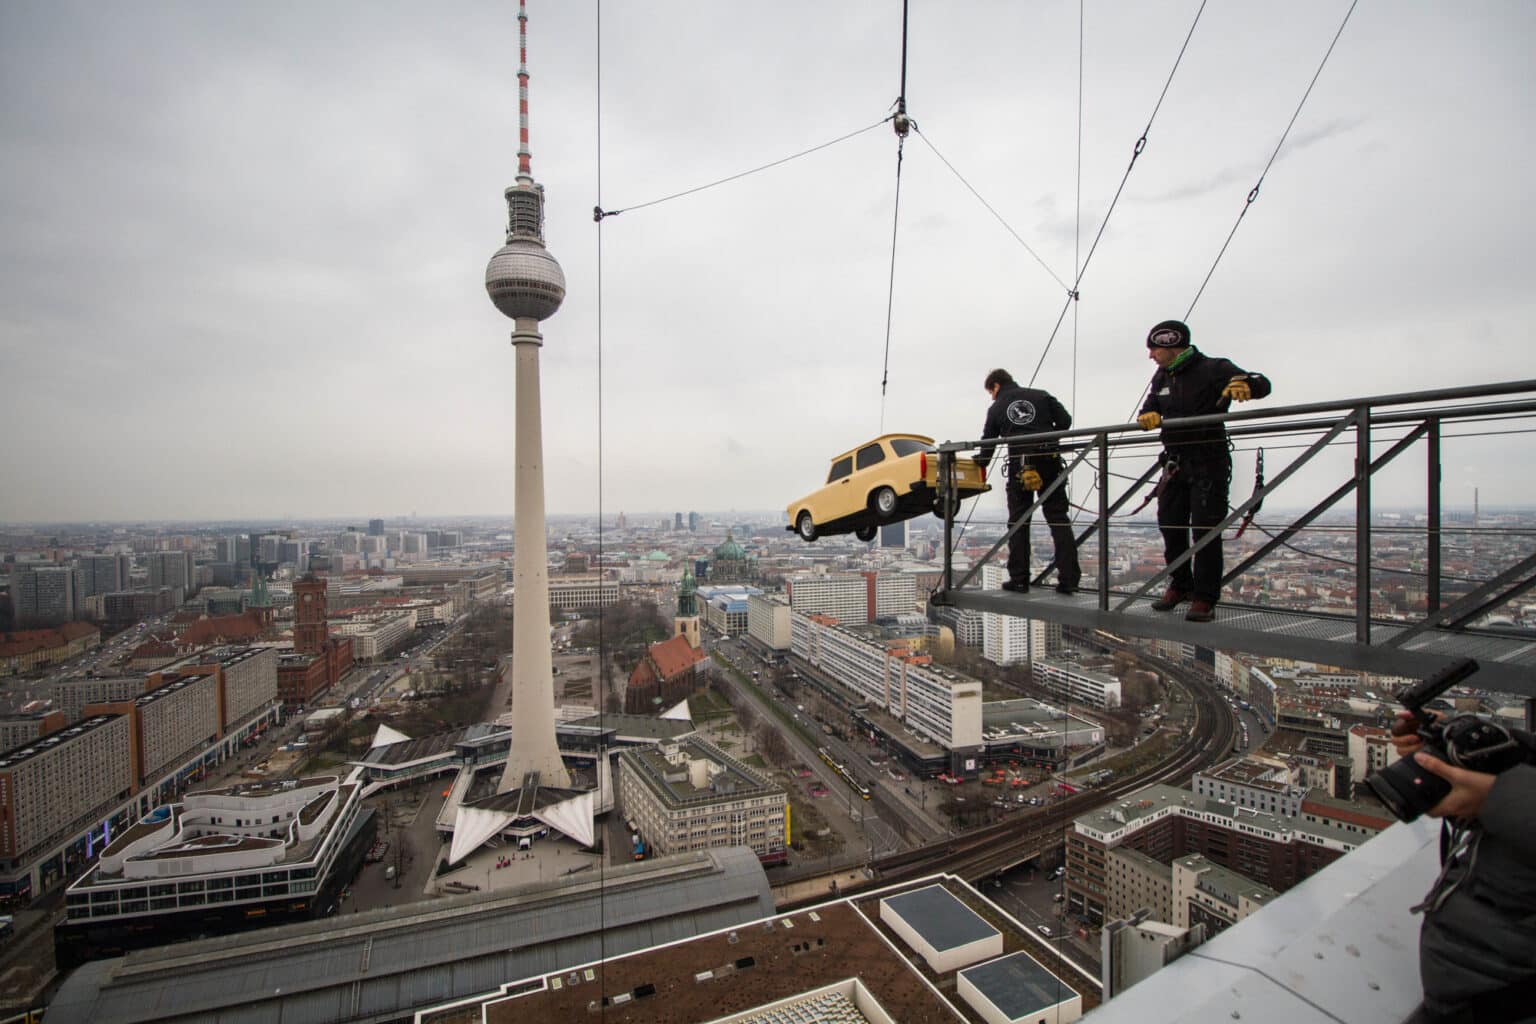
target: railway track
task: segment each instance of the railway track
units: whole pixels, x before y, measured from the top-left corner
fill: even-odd
[[[1235,732],[1230,709],[1212,687],[1181,677],[1180,684],[1189,692],[1195,707],[1195,728],[1164,758],[1138,774],[1071,797],[1024,819],[999,823],[870,863],[879,885],[911,880],[942,871],[976,882],[1061,845],[1064,832],[1073,819],[1157,782],[1182,787],[1195,773],[1230,757]],[[1166,672],[1173,668],[1161,662]]]

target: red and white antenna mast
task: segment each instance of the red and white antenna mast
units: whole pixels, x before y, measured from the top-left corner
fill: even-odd
[[[526,0],[519,0],[519,46],[520,60],[518,72],[519,98],[519,128],[518,179],[531,179],[531,158],[529,146],[528,107],[528,81],[526,35],[527,18],[526,9]]]

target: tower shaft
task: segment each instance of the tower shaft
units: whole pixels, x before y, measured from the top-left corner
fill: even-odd
[[[515,480],[514,625],[512,669],[511,747],[498,792],[519,789],[526,773],[536,770],[543,786],[569,787],[572,782],[559,754],[555,730],[545,506],[544,499],[539,355],[542,344],[537,319],[518,317],[512,336],[516,365],[515,394]]]

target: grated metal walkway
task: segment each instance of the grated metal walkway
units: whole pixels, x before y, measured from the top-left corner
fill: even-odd
[[[961,589],[935,595],[936,602],[956,607],[1102,630],[1120,636],[1164,639],[1197,644],[1211,649],[1304,660],[1337,667],[1415,677],[1427,676],[1461,657],[1475,657],[1481,669],[1470,681],[1471,686],[1536,698],[1536,637],[1477,631],[1423,630],[1400,646],[1388,646],[1392,640],[1417,624],[1372,621],[1369,645],[1357,642],[1354,616],[1219,603],[1214,623],[1189,623],[1183,617],[1186,606],[1162,614],[1149,608],[1155,595],[1134,600],[1122,611],[1100,609],[1097,593],[1085,590],[1067,598],[1046,586],[1024,594],[995,590]],[[1113,606],[1130,594],[1111,592]]]

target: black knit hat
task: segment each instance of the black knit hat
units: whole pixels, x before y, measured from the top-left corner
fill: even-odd
[[[1188,346],[1191,341],[1191,334],[1187,325],[1180,320],[1165,320],[1154,326],[1148,334],[1146,343],[1149,348],[1179,348]]]

